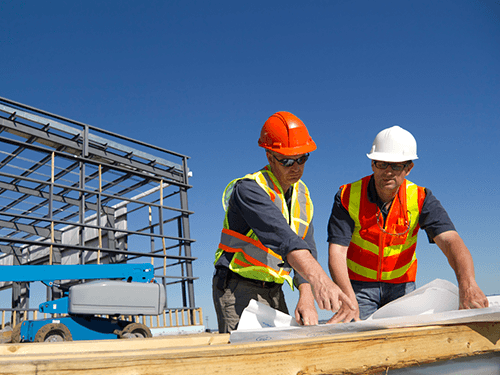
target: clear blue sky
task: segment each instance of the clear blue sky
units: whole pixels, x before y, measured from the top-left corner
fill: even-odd
[[[500,128],[500,3],[494,0],[318,1],[11,1],[0,4],[0,96],[190,156],[189,165],[192,172],[189,207],[195,212],[191,219],[195,273],[201,278],[195,282],[196,304],[202,307],[212,329],[217,325],[211,298],[212,264],[224,215],[221,203],[222,190],[229,181],[259,169],[266,163],[264,152],[256,145],[261,126],[272,113],[286,109],[302,119],[319,147],[307,162],[303,179],[309,187],[315,206],[315,235],[322,266],[327,267],[326,226],[337,187],[371,173],[366,155],[378,130],[397,124],[413,133],[417,140],[419,158],[408,179],[431,189],[446,208],[475,259],[477,281],[486,294],[500,294],[500,247],[498,243],[500,199],[499,154]],[[437,246],[428,244],[425,233],[420,233],[417,251],[419,262],[418,287],[439,277],[456,283],[454,274]],[[297,294],[286,291],[290,312],[295,308]]]

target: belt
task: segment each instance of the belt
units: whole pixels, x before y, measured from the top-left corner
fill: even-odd
[[[239,274],[229,270],[228,275],[228,279],[232,279],[231,278],[240,280],[251,284],[257,286],[264,288],[272,288],[276,286],[280,286],[282,285],[274,282],[270,282],[259,280],[247,278],[240,275]]]

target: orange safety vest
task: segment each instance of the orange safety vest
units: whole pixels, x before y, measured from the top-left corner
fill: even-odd
[[[253,179],[267,193],[272,201],[280,210],[294,232],[302,238],[306,237],[313,215],[313,206],[307,186],[300,180],[294,184],[290,211],[288,208],[284,194],[279,183],[267,165],[262,170],[230,182],[223,193],[223,206],[226,212],[219,247],[216,253],[215,264],[224,251],[234,253],[229,267],[231,271],[247,278],[264,281],[270,281],[281,284],[287,281],[293,290],[293,280],[290,275],[291,267],[285,267],[281,256],[263,245],[252,230],[245,234],[238,233],[230,229],[227,216],[228,203],[236,182],[241,179]]]
[[[376,204],[369,201],[367,190],[371,176],[367,176],[358,181],[342,186],[341,199],[343,206],[348,210],[350,217],[354,220],[355,226],[347,254],[347,262],[349,277],[353,280],[373,282],[401,283],[415,281],[417,269],[417,261],[415,252],[419,227],[419,218],[425,197],[425,189],[405,179],[392,203],[385,224],[382,213]]]

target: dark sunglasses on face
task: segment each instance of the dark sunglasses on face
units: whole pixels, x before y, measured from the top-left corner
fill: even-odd
[[[285,167],[289,167],[293,166],[295,162],[299,165],[301,165],[305,163],[308,159],[309,157],[309,153],[308,153],[296,159],[287,158],[281,159],[276,158],[274,155],[272,155],[276,161],[278,161],[281,165]]]
[[[378,161],[373,161],[374,165],[379,169],[386,169],[390,166],[393,171],[402,171],[406,166],[410,165],[411,162],[403,163],[390,163]]]

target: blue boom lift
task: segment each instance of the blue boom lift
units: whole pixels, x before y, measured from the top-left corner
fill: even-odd
[[[165,306],[165,290],[163,286],[154,282],[154,271],[150,263],[137,264],[72,265],[34,265],[0,266],[0,281],[25,282],[40,281],[48,286],[54,286],[56,280],[94,280],[75,285],[64,291],[63,298],[39,304],[40,313],[56,314],[65,316],[39,320],[27,320],[13,328],[12,335],[12,342],[40,342],[108,339],[142,337],[151,337],[151,331],[143,324],[120,319],[119,316],[140,315],[157,315],[163,313]],[[110,317],[101,317],[96,315],[104,315]]]

